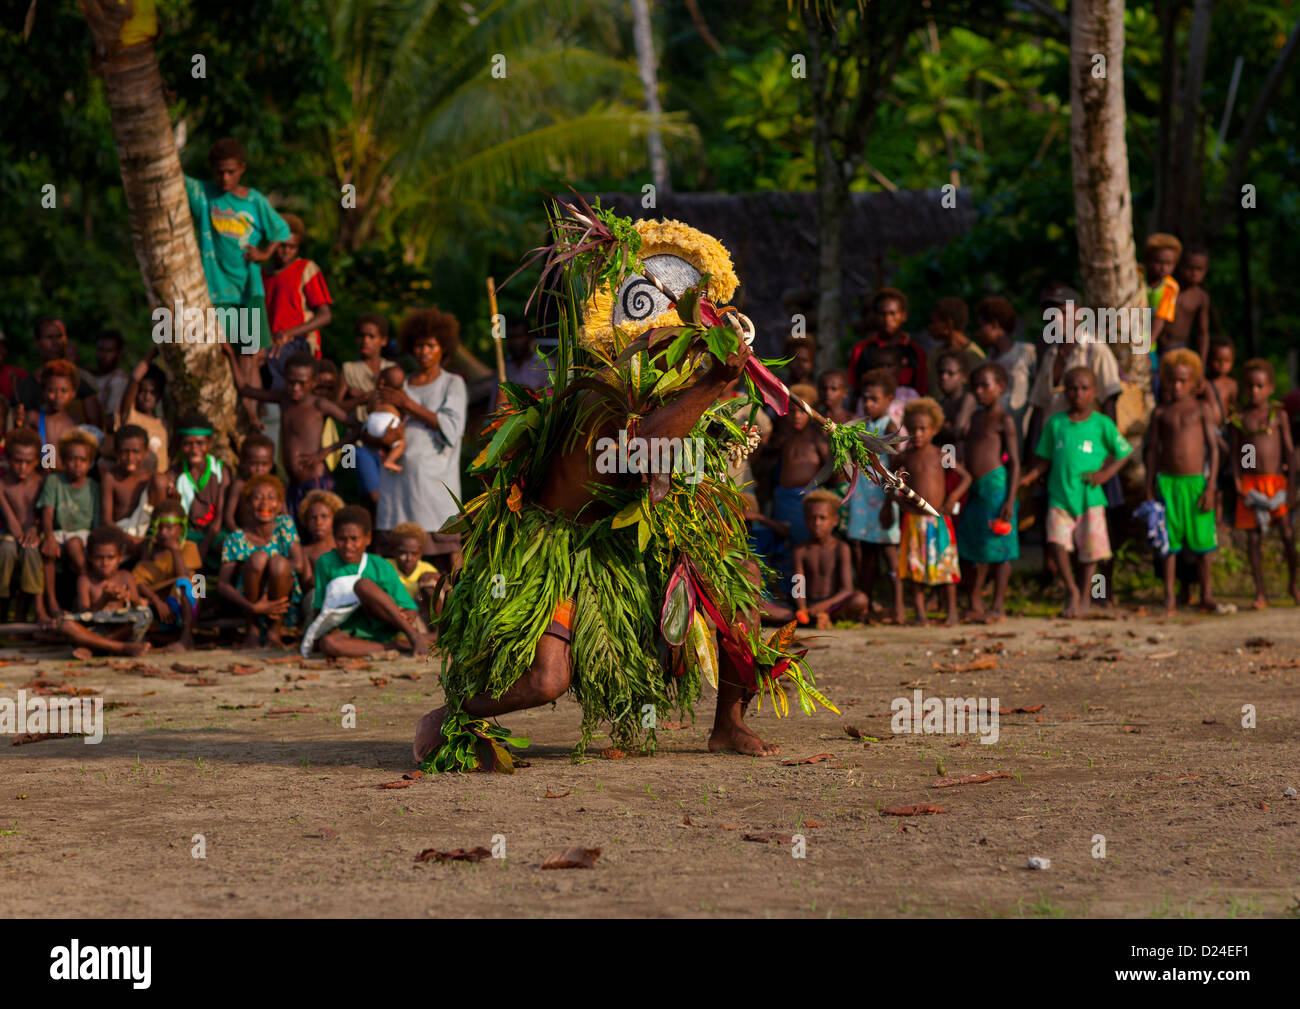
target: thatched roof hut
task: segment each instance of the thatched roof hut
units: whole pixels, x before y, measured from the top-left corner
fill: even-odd
[[[777,353],[790,326],[790,315],[801,291],[812,297],[817,270],[815,193],[769,191],[744,194],[699,193],[659,194],[656,208],[643,209],[641,193],[600,193],[601,204],[627,217],[675,218],[717,237],[730,251],[742,284],[735,301],[755,321],[763,353]],[[857,297],[887,283],[899,256],[908,256],[948,242],[974,225],[975,211],[968,191],[958,190],[956,208],[943,208],[941,190],[853,193],[845,223],[844,246],[846,250],[844,284],[846,321],[855,317]]]

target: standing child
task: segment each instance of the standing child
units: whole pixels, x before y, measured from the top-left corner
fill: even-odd
[[[943,350],[935,358],[936,365],[935,380],[936,400],[943,410],[945,418],[944,425],[937,439],[939,444],[955,444],[960,449],[964,442],[977,406],[976,398],[969,388],[969,374],[964,353],[954,350]]]
[[[1158,361],[1165,349],[1173,349],[1165,329],[1175,321],[1179,286],[1173,276],[1182,252],[1182,244],[1175,236],[1164,233],[1154,233],[1148,237],[1144,247],[1143,264],[1145,279],[1148,286],[1148,302],[1153,313],[1151,335],[1153,344],[1151,352],[1154,361]]]
[[[220,461],[210,454],[210,448],[214,431],[209,419],[199,412],[182,416],[177,422],[176,441],[181,461],[173,474],[176,491],[186,512],[188,520],[187,538],[197,544],[202,563],[208,565],[215,546],[219,552],[224,528],[224,516],[231,477]]]
[[[1166,349],[1185,347],[1195,351],[1203,361],[1208,361],[1210,344],[1209,323],[1211,300],[1203,285],[1208,269],[1209,252],[1205,244],[1193,243],[1184,248],[1177,270],[1180,286],[1177,290],[1174,317],[1165,326],[1163,334],[1166,339]]]
[[[142,428],[148,436],[148,453],[144,465],[160,474],[166,474],[170,467],[168,426],[156,415],[166,386],[165,374],[152,363],[159,349],[156,345],[132,370],[129,383],[121,399],[119,418],[121,426],[133,425]]]
[[[1038,480],[1049,467],[1046,543],[1065,582],[1069,600],[1061,616],[1070,618],[1088,615],[1096,564],[1111,557],[1103,485],[1117,473],[1133,449],[1110,418],[1095,409],[1096,381],[1090,369],[1078,365],[1065,373],[1064,386],[1068,410],[1048,417],[1034,451],[1036,458],[1019,483],[1024,487]],[[1075,553],[1081,568],[1077,583],[1069,554]]]
[[[955,459],[947,468],[940,448],[932,442],[944,422],[942,407],[932,398],[923,397],[910,402],[905,409],[904,423],[909,433],[907,448],[901,455],[900,464],[909,474],[911,487],[928,502],[941,502],[939,519],[925,514],[905,498],[902,503],[899,577],[912,583],[917,624],[927,626],[926,587],[944,585],[948,614],[946,623],[950,626],[958,624],[957,583],[960,579],[956,539],[951,515],[970,484],[970,475]],[[945,493],[945,469],[953,469],[958,475],[958,483],[952,491]]]
[[[848,369],[850,378],[857,390],[861,391],[861,381],[866,372],[883,366],[878,352],[889,345],[899,348],[900,362],[897,378],[899,385],[916,388],[923,395],[927,389],[927,362],[925,352],[903,328],[908,318],[908,299],[902,291],[894,288],[882,288],[873,295],[868,306],[878,324],[876,331],[854,345],[850,351]]]
[[[972,478],[965,507],[958,524],[958,550],[961,560],[975,564],[975,575],[970,594],[970,617],[975,620],[986,620],[982,591],[992,566],[995,570],[995,586],[992,609],[986,618],[997,622],[1005,619],[1005,598],[1012,562],[1019,557],[1017,491],[1020,480],[1019,438],[1011,417],[1002,406],[1001,398],[1006,390],[1007,375],[1000,363],[986,362],[977,367],[972,376],[973,392],[981,408],[972,420],[966,443],[965,461]]]
[[[791,535],[790,544],[796,546],[808,539],[808,530],[804,521],[802,501],[808,485],[829,459],[829,446],[824,436],[811,425],[807,413],[793,405],[778,427],[772,450],[779,453],[780,464],[779,484],[774,488],[773,518],[790,525]],[[816,388],[799,384],[790,390],[806,402],[816,400]]]
[[[1237,380],[1232,375],[1235,363],[1235,346],[1230,338],[1219,334],[1211,340],[1209,357],[1206,363],[1207,378],[1201,395],[1210,408],[1220,452],[1220,467],[1217,475],[1216,522],[1225,510],[1234,510],[1236,503],[1234,460],[1231,451],[1231,423],[1236,414],[1239,393]]]
[[[57,446],[68,432],[78,429],[78,424],[67,411],[76,396],[79,374],[74,364],[65,360],[55,360],[44,365],[39,373],[42,395],[40,408],[36,411],[25,414],[24,425],[37,432],[43,446]]]
[[[346,411],[336,403],[314,394],[313,389],[318,365],[316,360],[309,352],[299,352],[289,358],[285,366],[285,389],[278,391],[269,391],[248,387],[241,389],[241,395],[264,401],[280,403],[283,411],[281,453],[282,463],[290,480],[286,501],[287,507],[292,514],[308,492],[318,489],[334,491],[334,478],[326,466],[322,443],[327,416],[345,425],[350,419]]]
[[[1022,431],[1022,420],[1027,409],[1032,376],[1037,362],[1037,347],[1031,343],[1012,339],[1020,320],[1008,299],[994,296],[983,299],[976,308],[977,326],[975,336],[990,360],[1001,364],[1009,378],[1003,406],[1012,417],[1018,431]]]
[[[84,574],[86,567],[86,545],[90,532],[100,525],[101,498],[99,485],[89,476],[97,454],[97,444],[92,434],[75,427],[63,436],[57,448],[61,470],[48,475],[35,504],[40,516],[42,534],[41,551],[45,561],[44,575],[47,612],[51,619],[58,619],[60,611],[55,594],[55,563],[61,556],[65,559],[68,569],[77,576]]]
[[[383,350],[389,339],[389,325],[384,317],[376,313],[366,313],[358,319],[355,329],[359,359],[344,362],[337,402],[354,416],[357,423],[364,423],[368,415],[367,404],[377,385],[379,376],[395,362],[383,358]],[[360,491],[372,508],[378,499],[381,460],[378,452],[363,442],[357,445],[357,478]]]
[[[266,300],[260,264],[271,259],[280,243],[290,238],[289,227],[259,191],[241,184],[247,166],[244,147],[234,138],[221,138],[212,144],[207,155],[211,182],[186,176],[185,183],[209,295],[215,309],[242,309],[240,331],[226,334],[228,357],[238,376],[235,384],[260,386],[261,380],[255,361],[257,352],[270,341],[271,329],[266,312]],[[245,407],[253,414],[256,404],[246,398]],[[230,352],[231,346],[240,346],[242,353]]]
[[[931,312],[929,327],[930,334],[935,341],[935,345],[928,353],[927,389],[930,395],[938,400],[938,358],[945,354],[956,354],[961,363],[963,374],[970,374],[986,357],[980,346],[965,335],[969,320],[969,311],[965,302],[958,297],[943,297],[935,304]]]
[[[1296,457],[1287,415],[1279,403],[1271,399],[1276,386],[1273,365],[1264,359],[1251,359],[1244,364],[1242,375],[1242,410],[1231,422],[1233,438],[1232,454],[1237,494],[1235,527],[1247,531],[1249,555],[1256,592],[1253,608],[1262,609],[1268,605],[1263,575],[1261,544],[1270,524],[1276,522],[1288,571],[1288,593],[1300,605],[1300,588],[1297,584],[1297,562],[1290,513],[1296,495]]]
[[[331,298],[322,273],[315,262],[298,256],[305,237],[305,226],[298,216],[286,213],[281,216],[289,231],[289,237],[276,246],[274,252],[261,269],[266,301],[266,308],[273,339],[278,337],[282,342],[304,337],[315,357],[321,358],[320,329],[331,322]]]
[[[120,530],[113,526],[103,526],[91,532],[87,540],[85,569],[78,575],[76,591],[77,616],[57,615],[58,629],[74,646],[112,655],[136,656],[149,651],[150,645],[143,640],[150,622],[150,613],[129,573],[121,569],[125,548]]]
[[[149,601],[164,628],[180,630],[178,640],[163,650],[189,651],[194,647],[193,634],[198,605],[192,578],[202,565],[196,544],[186,538],[187,522],[184,509],[178,500],[169,499],[160,503],[155,509],[149,537],[144,546],[144,559],[133,568],[132,575],[142,596]]]
[[[1158,497],[1165,504],[1170,554],[1164,558],[1165,613],[1172,613],[1176,610],[1175,583],[1176,555],[1185,549],[1194,555],[1201,592],[1200,610],[1216,612],[1211,585],[1211,554],[1217,549],[1213,485],[1207,480],[1206,473],[1217,474],[1219,453],[1209,406],[1196,396],[1202,380],[1201,361],[1194,352],[1181,347],[1170,351],[1161,358],[1160,379],[1166,402],[1155,409],[1146,441],[1147,501]]]
[[[903,415],[906,404],[918,398],[920,394],[912,387],[903,383],[900,377],[902,357],[899,347],[892,345],[880,347],[876,352],[875,358],[878,363],[874,369],[885,373],[892,379],[894,386],[889,411],[890,420],[901,428],[903,424]],[[865,414],[865,407],[860,398],[858,406],[860,416]],[[861,380],[865,386],[866,376],[862,375]]]
[[[18,570],[18,604],[14,619],[21,622],[26,617],[27,597],[34,599],[37,621],[43,623],[48,619],[44,595],[44,563],[40,552],[39,513],[36,506],[45,478],[38,464],[42,447],[38,434],[28,429],[20,429],[9,433],[5,441],[5,455],[9,465],[0,480],[0,510],[4,519],[5,534],[0,540],[0,607],[4,607],[10,596],[16,566]]]
[[[96,371],[93,384],[105,418],[116,418],[119,413],[122,399],[130,381],[130,377],[120,364],[124,349],[124,339],[119,331],[110,329],[99,332],[95,343]]]
[[[297,627],[300,611],[301,591],[298,573],[303,567],[303,555],[294,522],[285,511],[285,495],[282,483],[273,474],[249,478],[241,494],[248,502],[248,523],[230,532],[223,542],[218,590],[224,598],[243,611],[247,618],[244,648],[257,648],[260,642],[261,624],[265,619],[267,645],[284,647],[283,629]]]
[[[891,596],[895,621],[901,625],[904,618],[904,602],[898,562],[898,545],[900,541],[900,525],[895,505],[875,481],[859,478],[857,487],[846,503],[848,512],[846,536],[852,548],[860,586],[868,601],[868,614],[875,605],[875,586],[882,555],[891,586]],[[881,368],[864,375],[862,400],[865,422],[862,429],[865,433],[884,438],[898,433],[900,427],[891,417],[895,381],[892,375]]]

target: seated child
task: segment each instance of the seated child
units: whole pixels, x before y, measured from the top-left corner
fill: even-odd
[[[405,448],[403,418],[397,408],[381,402],[370,410],[364,428],[366,442],[379,452],[384,467],[394,472],[403,471],[399,461]],[[399,365],[391,365],[380,374],[378,387],[401,390],[406,382],[406,373]]]
[[[82,576],[86,567],[86,545],[90,532],[100,525],[101,498],[99,485],[89,476],[97,454],[97,443],[93,435],[77,427],[65,433],[58,446],[58,456],[62,470],[48,474],[36,502],[42,529],[41,552],[45,560],[44,574],[47,612],[51,619],[58,619],[61,613],[55,594],[55,564],[62,556],[73,575]]]
[[[779,480],[774,489],[773,518],[790,526],[790,544],[796,545],[809,539],[803,516],[802,502],[807,486],[829,459],[829,445],[824,435],[810,424],[809,415],[792,404],[788,414],[777,424],[772,449],[779,457]],[[798,385],[790,390],[807,402],[816,400],[816,389],[810,386]]]
[[[856,488],[847,501],[846,537],[850,543],[861,589],[868,601],[868,614],[875,605],[875,585],[882,556],[891,584],[895,620],[902,624],[904,603],[901,583],[898,578],[898,548],[901,532],[896,506],[876,483],[863,476],[859,478]],[[865,417],[864,432],[880,438],[898,433],[899,426],[891,417],[896,382],[892,374],[884,369],[873,369],[864,375],[861,402]],[[889,457],[881,457],[887,466]]]
[[[305,537],[302,547],[303,559],[303,570],[299,572],[303,595],[303,626],[307,626],[316,615],[313,609],[315,564],[324,553],[334,549],[333,526],[333,517],[345,504],[338,495],[328,491],[316,490],[309,493],[300,504],[297,517],[299,527]]]
[[[398,525],[389,532],[388,540],[393,562],[403,586],[417,603],[419,611],[427,623],[431,623],[437,603],[434,593],[440,574],[437,568],[422,558],[426,539],[426,531],[416,523],[406,522]]]
[[[1033,453],[1037,458],[1021,479],[1022,487],[1037,481],[1049,467],[1046,544],[1056,557],[1058,569],[1066,585],[1069,601],[1061,616],[1069,618],[1088,615],[1097,563],[1111,558],[1103,485],[1117,473],[1133,449],[1109,417],[1095,409],[1096,380],[1090,369],[1078,365],[1065,373],[1064,387],[1069,409],[1048,417]],[[1077,583],[1069,554],[1076,553],[1081,570]]]
[[[114,526],[101,526],[90,533],[87,543],[85,569],[78,575],[76,591],[76,614],[61,614],[56,617],[58,630],[75,646],[113,655],[136,656],[148,651],[151,646],[143,640],[151,619],[150,610],[142,601],[133,579],[121,566],[126,553],[122,532]]]
[[[1242,410],[1231,419],[1233,438],[1232,456],[1237,495],[1234,527],[1247,531],[1248,550],[1256,592],[1253,608],[1262,609],[1268,605],[1264,582],[1261,546],[1263,537],[1271,524],[1276,523],[1288,572],[1288,593],[1300,605],[1300,589],[1297,585],[1297,560],[1289,507],[1294,503],[1296,490],[1296,459],[1290,426],[1282,406],[1271,398],[1276,386],[1272,363],[1262,359],[1251,359],[1242,367]]]
[[[116,525],[123,532],[130,552],[140,545],[149,531],[154,509],[167,495],[167,479],[147,468],[148,436],[145,430],[135,425],[128,425],[118,430],[115,437],[116,458],[113,466],[102,474],[102,506],[104,523]]]
[[[36,504],[46,478],[39,465],[42,446],[38,433],[29,429],[17,429],[7,434],[4,447],[8,466],[0,480],[0,515],[3,519],[5,532],[0,538],[0,618],[11,594],[14,572],[18,569],[18,600],[14,619],[20,622],[25,619],[29,596],[34,601],[37,621],[43,623],[48,620],[44,596],[45,568],[40,549],[39,514]]]
[[[354,504],[341,509],[334,516],[335,549],[321,555],[315,570],[315,605],[319,614],[303,637],[302,653],[305,658],[316,644],[326,656],[364,656],[384,652],[390,645],[413,652],[418,658],[427,655],[430,640],[420,621],[416,607],[393,566],[385,559],[365,552],[371,541],[372,523],[368,510]]]
[[[247,502],[248,523],[231,531],[223,541],[218,590],[223,597],[245,613],[247,618],[243,648],[259,647],[261,627],[265,624],[267,645],[284,647],[283,630],[297,626],[300,613],[301,591],[298,575],[303,566],[302,550],[293,520],[285,511],[285,494],[282,482],[272,475],[250,477],[241,493]]]
[[[1219,453],[1209,405],[1196,396],[1202,380],[1201,361],[1194,352],[1181,347],[1165,352],[1160,361],[1160,383],[1165,402],[1155,408],[1146,440],[1146,500],[1160,499],[1165,505],[1170,554],[1164,558],[1165,613],[1176,611],[1175,580],[1176,555],[1185,549],[1194,555],[1201,592],[1200,610],[1217,612],[1211,585],[1211,555],[1217,548],[1213,484],[1207,482],[1206,473],[1217,473]]]
[[[194,625],[199,604],[192,579],[201,566],[197,545],[185,537],[187,522],[183,506],[176,499],[166,499],[155,508],[148,539],[144,545],[144,558],[131,572],[141,594],[152,606],[160,623],[166,628],[178,628],[180,633],[177,641],[164,650],[192,650]]]
[[[958,523],[958,551],[961,561],[975,564],[975,574],[970,594],[970,618],[985,621],[983,590],[991,567],[995,568],[995,587],[991,613],[986,618],[996,622],[1005,619],[1005,598],[1012,562],[1018,558],[1018,512],[1016,493],[1020,478],[1019,442],[1014,423],[1002,402],[1008,379],[1005,369],[997,362],[983,362],[972,373],[972,386],[980,408],[971,421],[966,443],[965,461],[970,470],[971,482],[965,506]]]
[[[899,578],[912,583],[917,624],[927,625],[926,587],[944,585],[948,614],[946,622],[950,627],[958,623],[957,593],[956,588],[960,575],[955,533],[951,517],[970,483],[970,474],[955,460],[946,468],[942,450],[932,442],[944,421],[942,408],[932,398],[922,397],[910,402],[905,409],[904,423],[909,433],[907,447],[900,457],[900,466],[908,473],[911,489],[941,512],[940,519],[927,515],[905,498],[901,503],[902,509]],[[945,492],[945,468],[955,469],[960,481],[951,491]]]
[[[260,433],[253,433],[246,438],[240,447],[239,458],[239,468],[228,491],[224,514],[224,527],[232,530],[248,522],[246,502],[241,495],[245,484],[250,477],[273,474],[275,466],[275,443],[267,436]]]
[[[176,491],[186,512],[188,523],[187,538],[197,544],[200,557],[205,565],[211,564],[223,538],[224,516],[231,477],[220,461],[209,453],[214,433],[210,420],[201,413],[191,413],[178,418],[176,432],[179,461],[172,474]]]
[[[804,499],[803,506],[810,539],[794,548],[795,578],[791,601],[793,618],[802,625],[814,621],[818,629],[829,629],[833,619],[861,622],[870,609],[867,596],[855,587],[849,545],[833,535],[839,518],[840,500],[837,495],[824,489],[811,491]]]

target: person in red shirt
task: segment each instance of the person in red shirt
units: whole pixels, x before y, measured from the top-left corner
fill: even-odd
[[[286,343],[298,337],[304,337],[318,360],[321,356],[320,330],[331,321],[331,298],[322,273],[315,262],[298,256],[306,231],[301,219],[291,214],[282,214],[290,230],[290,238],[280,243],[263,269],[267,313],[274,340]]]
[[[869,308],[879,321],[879,327],[876,332],[855,344],[850,352],[848,370],[851,381],[858,392],[862,376],[880,366],[877,359],[877,349],[890,345],[898,346],[902,361],[897,376],[900,385],[913,387],[923,397],[928,391],[926,354],[902,328],[908,317],[908,299],[902,291],[886,287],[876,292],[869,303]]]

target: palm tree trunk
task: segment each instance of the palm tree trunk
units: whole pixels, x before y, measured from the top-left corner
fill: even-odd
[[[1070,72],[1071,114],[1071,145],[1078,248],[1085,300],[1092,309],[1146,307],[1147,287],[1137,260],[1132,221],[1132,202],[1125,130],[1126,117],[1123,87],[1124,0],[1073,0],[1071,9]],[[1143,400],[1131,424],[1120,418],[1124,434],[1135,441],[1141,434],[1152,405],[1149,358],[1146,352],[1135,352],[1132,344],[1111,344],[1124,375],[1135,385]],[[1105,55],[1104,77],[1094,75],[1096,54]],[[1145,476],[1128,467],[1128,480]],[[1135,446],[1134,458],[1142,458]]]
[[[634,37],[639,75],[644,90],[646,111],[657,117],[662,111],[658,94],[657,70],[648,0],[632,0],[631,5],[633,16]],[[659,194],[669,193],[671,186],[664,144],[660,131],[654,126],[647,131],[648,155],[654,184]]]
[[[95,41],[94,67],[103,75],[119,161],[133,244],[151,309],[182,307],[204,312],[204,342],[162,344],[160,357],[169,376],[172,395],[178,411],[200,410],[213,421],[221,448],[236,424],[236,395],[215,327],[207,329],[209,297],[185,189],[184,178],[167,111],[162,80],[153,48],[157,22],[148,23],[153,5],[146,0],[134,0],[134,15],[129,21],[122,8],[109,0],[79,0]],[[173,319],[174,330],[182,323]]]

